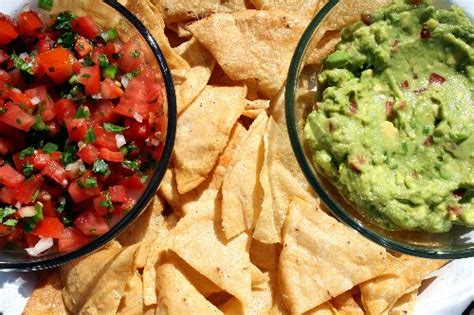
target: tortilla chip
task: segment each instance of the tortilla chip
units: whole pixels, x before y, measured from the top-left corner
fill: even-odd
[[[303,15],[313,16],[320,10],[326,1],[324,0],[290,0],[292,1],[284,0],[249,0],[257,9],[262,10],[284,10],[290,12],[297,12]]]
[[[308,58],[307,64],[322,64],[323,60],[331,53],[332,53],[337,45],[341,39],[339,30],[334,31],[328,30],[324,34],[320,41],[319,41],[314,49]]]
[[[172,49],[168,40],[165,34],[165,25],[161,15],[151,3],[149,0],[128,0],[126,6],[134,15],[140,19],[142,23],[146,26],[158,44],[163,54],[170,69],[189,68],[189,64]]]
[[[388,313],[388,315],[410,315],[415,313],[416,301],[418,293],[418,289],[408,293],[404,295],[397,301],[393,307]]]
[[[285,224],[283,249],[280,256],[280,264],[279,269],[282,294],[286,305],[295,313],[303,313],[339,295],[360,283],[378,276],[387,271],[387,253],[383,248],[367,240],[360,235],[318,209],[313,208],[307,203],[296,198],[290,205],[290,212]]]
[[[256,266],[252,263],[250,263],[248,269],[251,276],[252,289],[253,288],[259,287],[262,283],[270,281],[269,280],[268,274],[263,272]]]
[[[260,91],[266,96],[270,98],[279,92],[286,79],[288,70],[296,45],[308,22],[299,16],[283,11],[268,11],[246,10],[231,14],[225,13],[215,14],[208,18],[195,22],[187,27],[193,34],[214,56],[218,63],[229,77],[235,81],[245,81],[249,79],[257,80]]]
[[[278,258],[279,254],[278,253],[278,244],[266,244],[252,238],[250,249],[250,257],[252,262],[257,266],[265,270],[276,270],[277,266]]]
[[[29,298],[26,306],[23,312],[24,315],[65,315],[69,314],[63,301],[62,292],[62,285],[58,270],[53,270],[51,271],[42,272],[41,277],[35,289],[31,294]]]
[[[362,302],[365,310],[368,314],[379,314],[388,311],[405,293],[413,291],[419,287],[423,278],[430,273],[438,269],[446,263],[446,261],[438,260],[430,260],[404,255],[399,257],[389,256],[390,267],[384,275],[360,285]]]
[[[263,157],[263,151],[262,138],[265,131],[268,120],[268,115],[264,112],[254,121],[249,130],[247,135],[242,141],[237,149],[230,166],[224,178],[222,186],[222,223],[225,235],[228,240],[247,230],[253,229],[259,214],[262,201],[262,189],[258,180],[259,170],[261,166]]]
[[[194,38],[173,49],[175,52],[188,62],[191,68],[187,69],[176,69],[172,71],[177,101],[177,108],[178,114],[182,112],[196,99],[206,86],[216,63],[212,55]]]
[[[145,307],[143,301],[143,290],[142,279],[136,270],[128,283],[127,283],[124,294],[120,303],[117,313],[119,315],[142,315],[145,311]]]
[[[63,293],[63,299],[68,310],[75,314],[79,312],[89,297],[90,293],[101,277],[103,273],[107,270],[109,264],[121,250],[121,246],[118,242],[114,241],[102,249],[84,258],[65,265],[60,268],[61,279],[64,286]]]
[[[191,215],[183,218],[172,232],[174,242],[171,248],[176,254],[197,271],[203,275],[225,291],[239,299],[244,304],[249,302],[251,298],[251,278],[248,268],[250,262],[248,252],[249,239],[248,235],[244,233],[226,243],[223,242],[223,234],[216,228],[212,217],[207,215],[203,216]]]
[[[364,315],[364,311],[354,298],[353,294],[356,293],[354,289],[343,293],[332,300],[330,302],[338,312],[338,315]],[[361,292],[356,292],[359,293]]]
[[[157,267],[157,284],[160,294],[160,306],[166,314],[223,314],[219,310],[202,295],[199,292],[189,281],[183,273],[173,263],[166,263]]]
[[[257,100],[246,100],[246,103],[245,108],[243,114],[245,116],[252,119],[256,119],[260,114],[264,113],[269,109],[270,105],[270,101],[268,100],[263,100],[259,99]]]
[[[187,25],[190,23],[182,22],[179,22],[175,23],[167,24],[166,27],[173,31],[178,37],[183,38],[191,37],[192,35],[192,33],[187,29]]]
[[[119,254],[118,254],[105,266],[103,271],[95,283],[79,313],[80,314],[114,314],[117,310],[120,304],[121,298],[124,294],[126,285],[130,280],[134,273],[134,256],[139,244],[124,248]]]
[[[178,192],[182,194],[189,192],[200,184],[205,181],[225,147],[229,139],[229,136],[233,127],[243,111],[245,101],[246,89],[243,87],[217,87],[207,86],[197,99],[182,113],[178,120],[176,139],[174,149],[174,162]]]
[[[201,18],[209,14],[221,12],[233,12],[246,9],[245,0],[229,0],[225,1],[213,0],[202,0],[198,1],[182,0],[152,0],[161,10],[163,13],[166,24],[191,20]]]
[[[271,117],[264,135],[264,161],[260,176],[260,182],[264,192],[264,198],[261,212],[257,222],[253,237],[261,242],[269,244],[273,243],[277,243],[281,241],[281,231],[287,215],[289,203],[293,197],[297,197],[310,203],[312,209],[317,209],[319,203],[313,196],[307,182],[304,177],[294,157],[289,141],[288,137]]]

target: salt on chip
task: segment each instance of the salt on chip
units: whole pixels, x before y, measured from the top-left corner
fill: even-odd
[[[243,114],[245,116],[252,119],[256,119],[259,115],[265,112],[269,109],[270,105],[270,101],[268,100],[256,99],[258,100],[246,100],[246,103],[245,108]]]
[[[63,297],[65,304],[69,311],[76,314],[80,311],[82,307],[88,298],[92,290],[108,266],[108,265],[121,250],[122,248],[118,242],[113,241],[102,249],[84,258],[65,265],[60,268],[61,279],[64,286],[63,293]]]
[[[193,215],[189,215],[182,219],[172,232],[173,240],[173,244],[171,250],[197,271],[210,280],[222,289],[235,297],[244,304],[249,302],[251,298],[251,274],[247,271],[250,261],[248,253],[249,239],[248,235],[244,233],[227,242],[215,223],[212,216],[207,215],[203,216]]]
[[[40,279],[36,287],[30,296],[23,312],[24,315],[67,315],[68,312],[64,304],[62,294],[62,288],[63,288],[59,274],[57,270],[47,271],[41,273]]]
[[[160,293],[159,300],[160,298],[159,308],[165,314],[223,314],[211,303],[195,288],[181,271],[173,263],[165,263],[157,267],[157,285]]]
[[[128,283],[127,283],[124,294],[122,297],[117,313],[119,315],[139,315],[145,313],[145,307],[143,301],[143,288],[142,279],[139,273],[136,270]]]
[[[279,251],[279,244],[266,244],[252,238],[250,249],[250,257],[252,262],[257,266],[265,270],[276,270],[278,261]]]
[[[175,48],[174,51],[185,60],[187,61],[191,68],[177,69],[172,70],[172,73],[174,82],[177,101],[177,107],[178,114],[184,111],[198,96],[205,88],[210,78],[216,63],[212,55],[194,38],[193,38],[188,41]]]
[[[244,231],[253,229],[259,214],[262,201],[262,189],[259,182],[259,172],[263,157],[263,147],[262,138],[269,118],[265,111],[257,117],[250,127],[247,135],[242,141],[237,149],[230,166],[225,175],[222,186],[222,223],[225,235],[227,239],[233,238]]]
[[[326,1],[324,0],[249,0],[257,9],[262,10],[277,10],[275,9],[284,10],[290,12],[298,12],[303,15],[313,16],[320,10]]]
[[[218,63],[229,77],[235,81],[245,81],[254,78],[258,83],[259,89],[266,97],[270,98],[279,92],[286,79],[289,66],[296,46],[307,24],[305,19],[296,14],[283,11],[268,11],[247,10],[233,13],[219,13],[189,25],[188,28],[193,34],[214,56]]]
[[[389,256],[390,266],[386,274],[360,285],[362,302],[365,310],[368,314],[378,314],[386,312],[392,307],[401,296],[418,288],[421,284],[422,279],[427,275],[443,266],[447,262],[442,260],[432,260],[403,255],[399,257]]]
[[[418,293],[418,289],[417,289],[404,295],[397,301],[393,307],[388,313],[388,315],[409,315],[414,314],[416,305],[416,301]]]
[[[303,313],[331,299],[352,288],[358,284],[383,274],[387,269],[387,253],[383,248],[369,241],[318,209],[313,208],[303,201],[295,198],[290,205],[290,211],[284,228],[283,249],[281,253],[279,270],[282,295],[287,306],[295,313]]]
[[[272,118],[270,118],[264,136],[264,160],[260,176],[260,182],[264,192],[264,198],[261,211],[257,221],[253,237],[261,242],[269,244],[281,242],[281,231],[287,215],[289,203],[293,197],[297,197],[310,203],[312,208],[316,209],[318,206],[318,201],[314,198],[308,185],[295,159],[287,136]]]
[[[136,250],[140,244],[136,244],[125,248],[112,259],[104,268],[89,294],[79,313],[80,314],[112,314],[116,312],[120,304],[121,298],[124,294],[126,285],[130,280],[134,273],[134,258]]]
[[[245,105],[246,87],[219,87],[207,86],[199,96],[178,118],[176,139],[174,149],[174,165],[176,173],[177,191],[182,194],[189,192],[205,181],[228,142],[231,130],[242,113]]]
[[[209,14],[221,12],[232,12],[246,9],[246,5],[245,0],[228,0],[224,1],[218,0],[152,0],[163,13],[166,23],[181,22],[201,18]]]

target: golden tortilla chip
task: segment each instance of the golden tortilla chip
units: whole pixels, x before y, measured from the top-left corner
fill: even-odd
[[[248,235],[244,233],[238,236],[229,242],[225,242],[222,234],[215,225],[212,216],[207,215],[203,216],[193,215],[189,215],[182,219],[171,233],[173,237],[173,244],[171,249],[188,264],[223,290],[234,296],[244,304],[249,302],[251,298],[251,276],[248,271],[248,267],[250,262],[248,253],[249,239]]]
[[[189,192],[205,181],[215,164],[219,156],[226,146],[232,129],[243,110],[245,103],[246,87],[219,87],[207,86],[199,96],[178,119],[176,139],[174,149],[174,165],[176,173],[177,191],[182,194]]]
[[[262,10],[284,10],[290,12],[298,12],[299,14],[311,16],[315,15],[322,7],[326,1],[324,0],[249,0],[257,9]]]
[[[265,131],[268,120],[267,114],[264,111],[251,125],[247,135],[242,141],[237,149],[230,166],[225,175],[222,186],[222,224],[226,238],[230,239],[243,232],[254,228],[259,214],[262,201],[262,190],[258,178],[259,169],[262,163],[263,155],[263,147],[262,138]]]
[[[419,287],[423,278],[430,273],[438,269],[446,263],[446,261],[438,260],[430,260],[404,255],[399,257],[389,256],[390,266],[386,274],[360,285],[362,302],[365,310],[368,314],[378,314],[386,312],[392,308],[392,307],[405,293],[413,291]]]
[[[211,303],[193,286],[182,272],[173,263],[165,263],[157,267],[157,284],[160,294],[159,298],[160,302],[159,308],[163,308],[159,311],[167,314],[223,314]]]
[[[250,263],[249,266],[249,273],[251,274],[251,278],[252,288],[254,288],[259,287],[262,283],[270,281],[269,280],[268,274],[263,272],[256,266],[252,263]]]
[[[109,264],[122,249],[121,245],[118,242],[114,241],[102,249],[86,257],[68,264],[60,267],[60,271],[62,282],[64,286],[63,293],[63,299],[68,310],[75,314],[79,313],[82,307],[89,297],[91,292],[107,268]]]
[[[416,305],[416,301],[418,293],[418,289],[408,293],[404,295],[397,301],[393,307],[388,313],[388,315],[410,315],[414,314]]]
[[[245,116],[252,119],[256,119],[260,114],[264,113],[269,109],[270,105],[270,101],[268,100],[263,100],[259,99],[257,100],[246,100],[246,103],[245,108],[243,114]]]
[[[313,196],[307,182],[304,177],[294,157],[287,134],[281,129],[271,117],[264,135],[264,161],[260,176],[260,182],[264,192],[264,198],[261,212],[257,222],[253,237],[261,242],[269,244],[273,243],[277,243],[281,241],[281,231],[287,215],[289,203],[293,197],[297,197],[310,203],[313,209],[318,208],[318,202]]]
[[[146,26],[158,44],[166,59],[168,66],[172,69],[189,68],[189,64],[172,49],[164,31],[165,29],[165,25],[161,15],[151,3],[149,0],[128,0],[126,6],[134,15],[140,19],[142,23]]]
[[[175,52],[188,62],[191,68],[185,69],[176,69],[172,71],[177,101],[177,108],[178,114],[185,110],[198,96],[205,88],[213,71],[216,62],[212,55],[194,38],[173,49]]]
[[[185,22],[179,22],[175,23],[167,24],[166,27],[173,31],[178,37],[183,38],[191,37],[192,35],[192,33],[187,29],[187,25],[189,25],[189,23]]]
[[[111,260],[104,268],[99,277],[90,291],[84,304],[79,313],[80,314],[115,314],[120,304],[121,299],[125,291],[125,287],[132,277],[134,273],[134,256],[139,244],[136,244],[125,248]]]
[[[209,14],[221,12],[233,12],[246,9],[245,0],[228,0],[224,1],[216,0],[152,0],[163,13],[166,24],[177,22],[192,20],[201,18]]]
[[[62,288],[63,288],[58,270],[53,270],[51,271],[46,271],[41,273],[41,277],[35,289],[30,296],[23,312],[24,315],[65,315],[69,314],[63,301],[62,292]]]
[[[340,31],[335,31],[327,30],[324,34],[320,41],[319,41],[314,49],[308,58],[307,64],[322,64],[323,60],[331,53],[332,53],[337,45],[341,39],[340,35]]]
[[[289,65],[298,41],[307,24],[306,20],[297,15],[283,11],[268,11],[246,10],[231,14],[225,13],[217,14],[189,25],[188,28],[199,41],[211,52],[227,75],[234,81],[245,81],[249,79],[257,80],[260,91],[266,96],[270,98],[279,92],[286,79]]]
[[[257,266],[265,270],[276,270],[278,261],[278,253],[279,249],[277,244],[266,244],[252,238],[250,249],[250,258],[253,263]]]
[[[332,300],[330,302],[337,311],[339,315],[364,315],[364,311],[354,298],[353,294],[356,293],[354,289],[343,293]]]
[[[143,290],[142,279],[139,273],[136,270],[128,283],[127,283],[124,294],[120,303],[117,313],[119,315],[142,315],[145,311],[145,306],[143,302]]]
[[[295,313],[303,313],[343,293],[358,284],[383,274],[387,269],[387,253],[383,248],[369,241],[318,209],[299,199],[295,199],[290,206],[290,212],[285,224],[283,241],[283,249],[280,256],[280,264],[279,269],[282,294],[286,305]]]

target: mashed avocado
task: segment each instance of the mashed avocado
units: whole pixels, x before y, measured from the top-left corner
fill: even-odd
[[[474,26],[460,9],[436,10],[429,1],[396,1],[394,4],[363,18],[364,22],[360,22],[343,31],[342,40],[334,52],[324,61],[324,69],[318,77],[322,92],[314,110],[308,117],[305,129],[305,138],[318,171],[330,179],[340,191],[369,217],[387,229],[404,230],[420,229],[431,232],[449,231],[454,223],[474,227]]]

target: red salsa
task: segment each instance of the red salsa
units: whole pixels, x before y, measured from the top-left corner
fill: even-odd
[[[134,39],[127,42],[120,41],[116,29],[103,30],[88,16],[77,17],[73,12],[63,12],[45,23],[36,12],[28,11],[20,14],[15,20],[5,15],[0,15],[0,248],[23,247],[32,256],[53,252],[69,252],[86,244],[92,239],[107,232],[113,223],[131,209],[143,191],[147,176],[161,157],[166,129],[166,119],[163,107],[164,94],[162,81],[157,79],[140,46]]]

